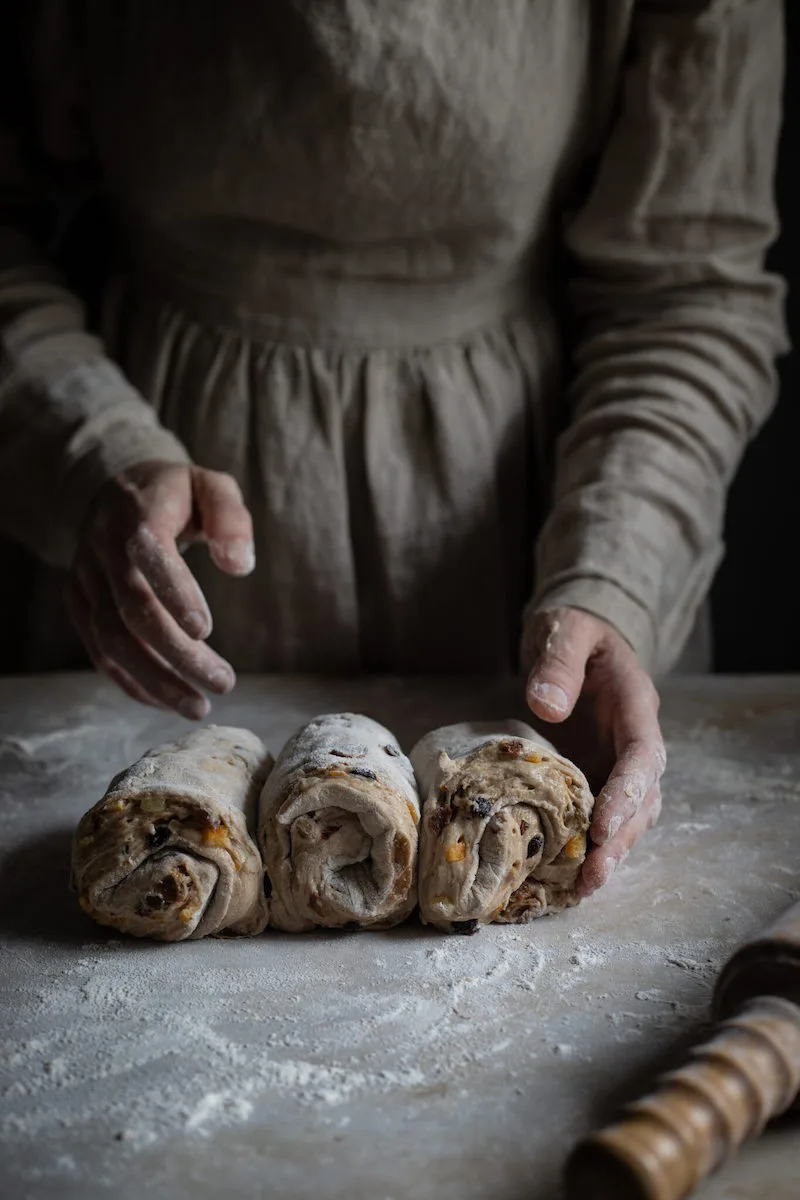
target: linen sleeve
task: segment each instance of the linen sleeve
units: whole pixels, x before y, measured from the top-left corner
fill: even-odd
[[[11,5],[0,22],[0,38],[14,71],[5,71],[0,97],[0,529],[55,565],[69,565],[87,507],[103,483],[125,469],[146,459],[185,464],[189,457],[175,437],[160,426],[153,409],[106,356],[101,342],[87,327],[83,304],[71,291],[48,256],[46,235],[53,193],[62,177],[73,178],[79,170],[78,153],[65,130],[70,98],[70,79],[61,77],[64,44],[56,27],[43,30],[43,46],[36,46],[36,31],[22,30],[16,5]],[[46,79],[55,100],[50,106],[50,147],[37,139],[36,79],[26,78],[25,66],[38,64],[32,75]],[[54,61],[50,48],[58,46],[58,61]]]
[[[569,296],[578,331],[572,390],[572,422],[559,443],[553,504],[537,547],[537,589],[531,607],[574,606],[609,621],[629,640],[648,669],[666,671],[679,655],[720,560],[726,491],[745,447],[772,408],[775,392],[774,357],[785,347],[782,282],[764,270],[764,255],[776,232],[773,181],[781,109],[783,33],[781,0],[650,0],[636,7],[615,119],[590,193],[565,230],[570,269]]]

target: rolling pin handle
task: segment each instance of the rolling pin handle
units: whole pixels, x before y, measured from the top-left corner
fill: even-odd
[[[739,1013],[723,1024],[712,1041],[694,1050],[689,1064],[667,1075],[652,1095],[629,1106],[619,1123],[584,1139],[573,1152],[566,1169],[567,1200],[682,1200],[748,1138],[760,1132],[768,1120],[788,1110],[800,1090],[800,1006],[778,997],[760,997],[748,1002]]]

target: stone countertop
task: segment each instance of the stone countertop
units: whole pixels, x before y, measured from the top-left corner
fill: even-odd
[[[575,910],[522,927],[493,927],[472,938],[447,937],[413,923],[387,933],[267,935],[251,941],[217,940],[165,946],[127,940],[90,923],[67,888],[70,834],[77,819],[102,793],[110,777],[146,749],[186,729],[179,717],[137,707],[95,676],[77,675],[0,680],[0,1193],[6,1200],[246,1197],[279,1197],[283,1200],[556,1200],[562,1161],[578,1137],[635,1095],[703,1033],[716,970],[736,946],[800,895],[800,679],[676,679],[665,687],[663,715],[670,756],[662,820],[606,889]],[[429,727],[455,720],[523,716],[518,688],[473,680],[345,680],[250,677],[214,709],[215,721],[252,727],[276,750],[299,723],[324,710],[362,710],[391,726],[406,747]],[[785,1123],[746,1150],[698,1194],[704,1200],[796,1200],[800,1194],[800,1124]]]

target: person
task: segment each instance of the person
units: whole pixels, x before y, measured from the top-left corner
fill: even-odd
[[[580,762],[601,782],[582,890],[599,887],[658,814],[664,757],[654,680],[680,660],[720,559],[725,492],[743,449],[773,404],[775,356],[783,346],[781,283],[764,270],[764,253],[775,233],[772,181],[780,111],[783,25],[780,0],[300,0],[141,4],[131,0],[41,0],[16,7],[15,58],[27,80],[6,126],[0,266],[0,507],[4,529],[66,575],[66,605],[91,659],[132,697],[200,720],[241,671],[514,672],[522,659],[533,716],[583,738]],[[114,259],[96,328],[33,234],[49,197],[80,186],[106,195],[114,219]]]

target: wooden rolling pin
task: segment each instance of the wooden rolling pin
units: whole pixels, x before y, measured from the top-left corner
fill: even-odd
[[[568,1159],[565,1177],[567,1200],[683,1200],[748,1138],[760,1133],[770,1119],[788,1110],[799,1099],[800,1087],[800,906],[799,902],[763,934],[741,947],[722,970],[714,991],[714,1014],[720,1025],[714,1038],[692,1052],[688,1065],[666,1075],[652,1095],[627,1107],[618,1123],[585,1138]]]

